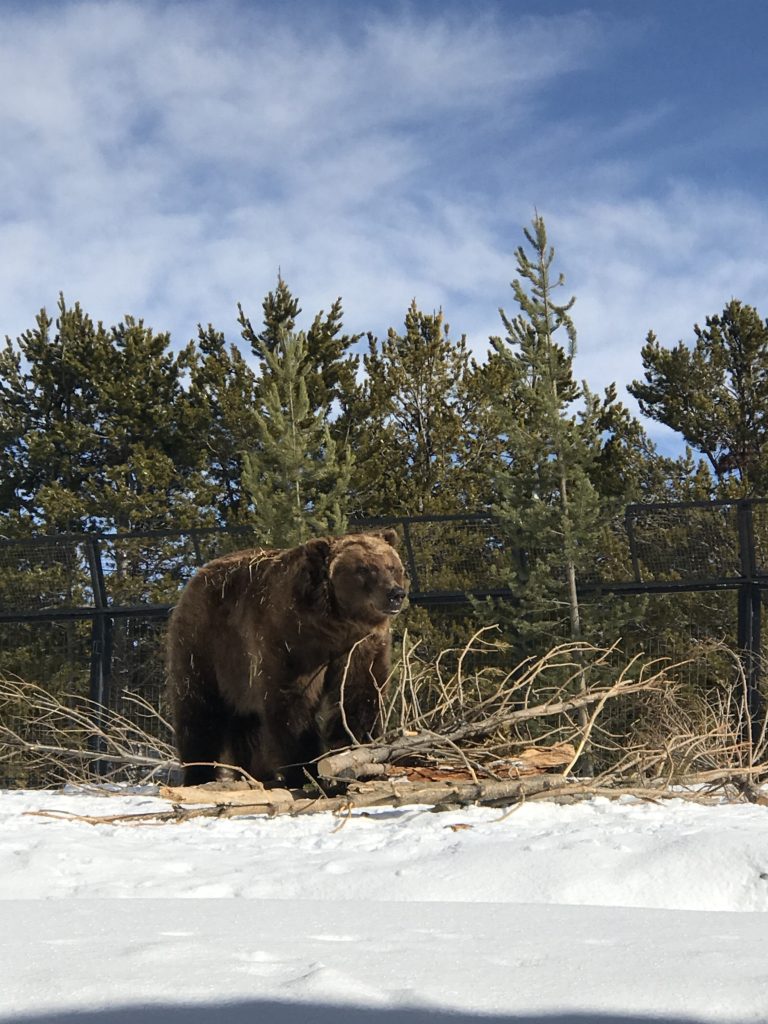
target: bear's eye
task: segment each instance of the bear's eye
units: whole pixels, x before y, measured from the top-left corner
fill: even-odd
[[[360,576],[365,577],[369,577],[373,571],[367,564],[363,563],[359,563],[356,567],[356,571]]]

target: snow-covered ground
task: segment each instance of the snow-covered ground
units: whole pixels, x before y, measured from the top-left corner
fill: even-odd
[[[270,1021],[280,1024],[448,1024],[476,1019],[522,1022],[746,1021],[768,1021],[768,806],[590,801],[574,806],[528,803],[512,813],[474,808],[440,814],[419,808],[377,811],[350,817],[197,819],[184,824],[97,825],[30,816],[37,809],[103,814],[167,807],[150,794],[114,795],[26,792],[0,792],[0,1020],[93,1024],[241,1024]]]

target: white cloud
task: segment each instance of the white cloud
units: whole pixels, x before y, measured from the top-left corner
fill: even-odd
[[[768,288],[768,259],[763,242],[768,230],[768,215],[761,203],[743,195],[706,191],[677,183],[658,199],[587,199],[555,209],[546,221],[567,279],[568,294],[576,293],[577,302],[572,312],[579,334],[577,374],[598,389],[616,380],[621,385],[643,377],[641,348],[650,329],[666,347],[694,340],[693,325],[718,312],[734,297],[763,309]],[[649,433],[665,447],[680,446],[664,427],[648,423]],[[619,387],[620,398],[636,411],[636,403]]]
[[[543,48],[543,22],[527,18],[505,39],[492,18],[402,16],[362,18],[355,38],[338,24],[330,29],[300,23],[253,4],[181,5],[117,1],[23,6],[8,18],[0,45],[0,213],[0,244],[13,268],[0,279],[0,302],[6,331],[15,335],[44,301],[50,305],[59,289],[108,321],[134,311],[188,337],[197,319],[234,320],[232,297],[264,293],[280,264],[300,279],[290,282],[309,302],[322,292],[326,304],[340,291],[377,330],[425,284],[426,303],[450,294],[451,280],[441,281],[458,256],[488,250],[470,201],[441,210],[442,167],[468,158],[453,127],[467,117],[482,121],[528,88],[584,61],[595,29],[592,19],[580,15],[547,21],[546,31],[557,35]],[[446,124],[453,151],[434,152]],[[484,262],[473,258],[469,278],[476,278]]]

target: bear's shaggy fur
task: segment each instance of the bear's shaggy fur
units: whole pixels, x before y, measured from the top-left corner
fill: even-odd
[[[395,547],[396,534],[391,531],[314,540],[288,550],[255,549],[222,556],[202,567],[187,585],[169,621],[167,658],[169,689],[178,752],[182,762],[215,762],[241,767],[257,779],[299,785],[306,781],[304,769],[322,753],[357,740],[373,737],[379,728],[381,698],[390,670],[391,648],[390,621],[401,609],[408,583]],[[183,777],[186,785],[215,780],[217,772],[211,765],[189,764]]]

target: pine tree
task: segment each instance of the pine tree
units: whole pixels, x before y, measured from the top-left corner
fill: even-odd
[[[255,417],[257,447],[245,456],[242,483],[253,505],[262,543],[280,547],[292,546],[317,533],[342,533],[346,528],[346,505],[352,462],[350,450],[340,449],[331,436],[327,408],[313,409],[309,400],[307,384],[307,341],[305,335],[280,328],[274,349],[262,343],[259,353],[263,368],[258,407]]]
[[[20,475],[23,431],[23,410],[18,407],[15,397],[22,394],[22,377],[20,353],[12,348],[9,338],[5,347],[0,352],[0,444],[3,454],[2,469],[0,473],[0,523],[6,526],[19,515],[22,498],[20,492],[22,483]]]
[[[707,500],[712,494],[712,480],[705,461],[695,459],[689,447],[684,455],[673,458],[661,455],[640,422],[616,397],[615,384],[607,388],[599,411],[598,424],[603,439],[592,477],[594,483],[603,500],[613,505],[617,512],[628,503],[697,500]]]
[[[317,406],[338,407],[338,412],[331,425],[332,434],[339,439],[346,439],[349,428],[350,405],[356,390],[356,378],[359,360],[357,356],[349,353],[351,347],[360,340],[361,335],[349,335],[342,332],[343,312],[341,299],[337,298],[327,314],[322,310],[316,315],[307,332],[307,352],[310,371],[307,381],[308,392],[311,402]]]
[[[315,411],[328,407],[336,413],[330,427],[332,435],[338,440],[345,440],[348,432],[348,414],[349,406],[356,389],[357,356],[349,353],[351,348],[361,336],[343,334],[343,311],[340,297],[332,305],[329,312],[319,311],[305,335],[306,364],[304,377],[310,406]],[[264,353],[276,351],[280,347],[282,335],[294,332],[301,307],[280,274],[275,290],[267,294],[262,304],[263,314],[263,329],[257,333],[242,307],[238,303],[238,319],[243,337],[260,363],[264,364]]]
[[[191,404],[198,414],[195,430],[201,438],[204,459],[203,470],[206,489],[205,504],[215,509],[216,523],[225,526],[245,523],[250,519],[247,496],[242,493],[244,454],[256,441],[256,376],[235,344],[227,346],[223,335],[209,324],[206,329],[199,325],[197,345],[191,360],[189,395]]]
[[[356,441],[361,454],[355,479],[355,491],[364,514],[414,514],[454,512],[473,503],[466,493],[467,474],[461,460],[466,449],[462,405],[465,384],[469,371],[469,355],[464,337],[453,342],[442,312],[426,314],[419,310],[414,299],[405,317],[405,330],[402,335],[391,329],[381,345],[371,337],[364,361],[367,376],[355,417],[361,427]]]
[[[258,359],[262,359],[264,351],[273,352],[278,349],[281,337],[285,334],[289,334],[294,330],[297,318],[301,312],[298,300],[293,295],[279,272],[275,290],[267,294],[262,303],[263,317],[263,329],[259,332],[255,331],[250,320],[244,312],[242,304],[238,303],[238,320],[240,324],[242,337],[251,347],[252,352]]]
[[[193,350],[191,345],[174,354],[169,333],[156,333],[141,320],[128,316],[110,330],[111,369],[100,389],[99,429],[103,442],[103,468],[94,481],[94,512],[105,516],[111,527],[121,531],[212,524],[212,515],[201,499],[203,451],[198,431],[196,410],[184,385]]]
[[[9,477],[13,479],[13,504],[22,522],[33,528],[33,524],[42,520],[54,529],[78,530],[81,520],[82,494],[95,461],[95,424],[98,394],[93,381],[101,377],[110,347],[107,333],[100,324],[95,326],[77,304],[69,310],[60,296],[58,321],[54,321],[43,308],[36,318],[36,327],[27,331],[14,343],[7,338],[0,371],[3,417],[15,435],[10,450]]]
[[[583,634],[582,611],[577,592],[577,577],[595,561],[601,517],[600,498],[591,479],[600,450],[599,403],[585,385],[578,386],[572,375],[577,333],[570,313],[575,297],[564,303],[555,302],[554,291],[565,283],[561,274],[555,281],[550,274],[555,254],[548,242],[544,220],[536,214],[531,229],[523,231],[533,255],[529,256],[522,245],[516,251],[518,270],[523,280],[515,279],[511,285],[521,313],[511,319],[500,309],[507,337],[490,339],[497,354],[506,360],[512,376],[510,392],[500,397],[498,410],[509,445],[508,463],[497,479],[499,496],[496,510],[511,542],[522,553],[511,584],[525,614],[518,617],[518,629],[534,644],[550,643],[558,636],[579,639]],[[570,411],[577,400],[583,401],[580,412]]]
[[[717,481],[720,495],[733,497],[768,493],[768,325],[753,307],[733,299],[720,315],[706,318],[705,327],[694,326],[695,342],[691,348],[681,341],[672,349],[663,348],[651,331],[642,352],[646,380],[633,382],[628,389],[638,400],[643,413],[681,434],[689,445],[705,456]]]
[[[461,461],[471,481],[470,490],[474,498],[467,506],[477,511],[488,510],[497,503],[497,483],[500,467],[511,464],[512,459],[507,424],[509,410],[505,400],[512,394],[517,377],[508,356],[491,349],[482,363],[472,359],[462,390],[461,411],[464,428],[464,441]]]
[[[10,443],[12,492],[3,513],[10,532],[39,531],[123,530],[180,525],[198,521],[200,446],[191,426],[189,402],[181,383],[190,353],[171,354],[168,334],[157,334],[133,317],[110,329],[94,323],[78,304],[69,307],[61,295],[56,321],[42,309],[34,327],[13,343],[9,339],[0,357],[0,423]]]

